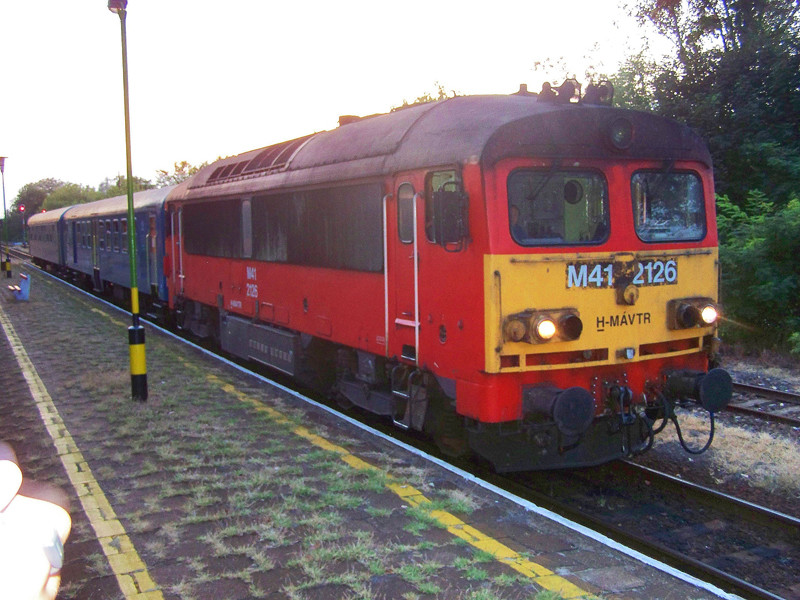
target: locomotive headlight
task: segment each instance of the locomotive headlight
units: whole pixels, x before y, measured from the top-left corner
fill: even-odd
[[[719,315],[719,310],[712,298],[703,297],[688,298],[676,299],[669,301],[667,306],[668,324],[669,329],[675,330],[710,326],[717,322]]]
[[[552,339],[556,333],[556,325],[554,321],[547,317],[540,317],[536,322],[534,330],[535,330],[536,335],[540,340],[545,341]]]
[[[690,328],[699,324],[701,316],[700,310],[694,304],[684,303],[678,309],[678,315],[679,323],[685,328]]]
[[[711,325],[717,321],[718,317],[718,310],[714,305],[708,304],[702,308],[700,313],[701,319],[706,325]]]
[[[582,332],[583,326],[582,320],[576,314],[568,313],[560,317],[558,329],[561,337],[566,340],[570,341],[577,340],[580,336]]]

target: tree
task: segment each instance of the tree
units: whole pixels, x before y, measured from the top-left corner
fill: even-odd
[[[660,113],[685,122],[697,130],[707,140],[715,162],[718,190],[739,205],[745,202],[750,190],[760,189],[776,202],[785,204],[800,187],[800,8],[796,0],[638,0],[634,10],[640,21],[652,23],[660,33],[671,41],[675,49],[674,60],[662,65],[656,76],[654,90],[655,107]]]
[[[127,178],[119,174],[114,181],[108,178],[98,185],[99,198],[106,198],[127,195]],[[133,187],[134,192],[150,189],[152,189],[156,186],[149,180],[134,176]]]
[[[60,187],[66,185],[62,181],[51,178],[46,178],[33,183],[25,184],[19,191],[15,200],[11,208],[11,212],[19,212],[19,207],[24,204],[27,214],[33,214],[41,211],[48,195]]]
[[[195,167],[186,161],[180,162],[175,162],[173,172],[171,173],[165,170],[157,170],[156,187],[160,188],[181,183],[195,174],[202,168],[208,165],[207,161]]]
[[[98,192],[91,187],[72,183],[65,183],[48,194],[42,206],[46,210],[52,210],[77,204],[81,204],[95,200],[99,198]]]
[[[392,112],[413,106],[444,100],[450,97],[455,97],[459,95],[455,90],[451,90],[452,96],[449,96],[447,91],[444,86],[437,81],[433,84],[436,86],[436,90],[433,94],[430,92],[426,92],[422,95],[417,97],[412,103],[404,99],[401,106],[392,107]]]

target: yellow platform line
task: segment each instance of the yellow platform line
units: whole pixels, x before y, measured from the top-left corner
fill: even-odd
[[[431,510],[428,515],[453,535],[463,540],[474,547],[490,554],[499,562],[508,566],[546,590],[555,592],[565,599],[587,597],[592,597],[592,594],[543,566],[525,558],[512,549],[469,525],[451,513],[440,510]],[[357,470],[383,470],[353,455],[346,449],[333,443],[301,426],[295,426],[291,431],[318,447],[337,454],[341,460]],[[234,395],[242,402],[267,415],[272,421],[290,426],[294,425],[293,421],[277,410],[268,406],[215,376],[208,374],[206,379],[227,393]],[[412,486],[395,482],[387,472],[387,487],[401,498],[407,505],[424,507],[432,502]]]
[[[0,304],[0,321],[42,419],[56,449],[58,455],[82,505],[84,511],[98,539],[125,598],[133,600],[163,600],[163,594],[148,573],[146,565],[141,559],[79,449],[61,418],[55,405],[4,310]]]

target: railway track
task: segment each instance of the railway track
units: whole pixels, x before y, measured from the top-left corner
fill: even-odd
[[[731,411],[752,416],[769,421],[788,425],[800,428],[800,394],[743,383],[734,383],[734,390],[736,394],[727,408]]]
[[[795,589],[800,562],[800,520],[631,463],[619,461],[610,465],[575,471],[519,474],[511,478],[482,474],[509,491],[593,529],[629,547],[745,598],[800,598]]]

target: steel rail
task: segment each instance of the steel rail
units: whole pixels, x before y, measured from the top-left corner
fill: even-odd
[[[800,405],[800,394],[793,392],[778,390],[761,386],[739,382],[734,382],[734,389],[739,392],[746,393],[756,394],[761,396],[779,401]]]
[[[702,561],[685,555],[652,538],[634,533],[624,527],[576,508],[565,501],[553,498],[525,484],[497,474],[481,473],[491,483],[558,513],[622,544],[728,591],[747,598],[779,600],[783,597]],[[708,495],[705,501],[718,509],[726,502],[729,506],[724,510],[737,514],[748,511],[750,520],[762,526],[770,522],[774,528],[776,520],[784,528],[789,527],[797,529],[800,539],[800,519],[747,502],[651,469],[632,465],[626,461],[620,463],[623,468],[638,469],[650,479],[663,481],[674,490],[679,486],[695,495]]]

